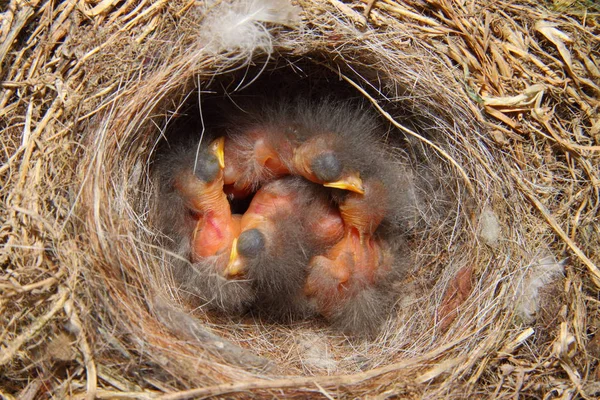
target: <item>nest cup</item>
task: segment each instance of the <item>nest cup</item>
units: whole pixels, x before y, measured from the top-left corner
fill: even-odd
[[[408,367],[416,360],[439,355],[440,347],[453,340],[465,340],[477,327],[476,318],[493,318],[493,312],[479,296],[470,296],[474,270],[480,276],[489,266],[492,252],[476,238],[477,216],[490,200],[476,193],[493,193],[485,168],[466,155],[469,151],[490,157],[475,146],[471,139],[482,128],[458,91],[457,85],[442,72],[444,67],[419,49],[409,49],[391,64],[384,47],[373,50],[359,42],[334,56],[302,36],[287,36],[284,41],[304,43],[301,52],[280,48],[268,58],[260,55],[240,61],[234,51],[226,57],[212,56],[204,60],[202,52],[149,72],[102,118],[89,136],[89,149],[94,149],[82,165],[82,174],[88,178],[82,194],[83,228],[90,235],[91,253],[98,255],[88,272],[91,294],[125,337],[144,343],[149,359],[164,368],[164,357],[168,357],[169,371],[182,380],[203,385],[209,379],[228,380],[241,376],[350,373],[404,361]],[[200,135],[219,125],[219,109],[214,104],[229,101],[231,108],[239,97],[271,102],[286,96],[352,102],[358,107],[371,109],[386,136],[389,150],[397,153],[397,162],[411,166],[420,179],[417,188],[422,198],[419,226],[411,235],[408,275],[401,282],[399,302],[379,335],[375,339],[356,341],[328,328],[324,321],[305,321],[289,325],[248,318],[230,317],[192,308],[178,295],[178,284],[170,274],[174,255],[164,248],[166,240],[152,223],[153,208],[158,206],[153,199],[157,190],[151,179],[154,159],[183,136]],[[443,305],[443,297],[458,271],[463,271],[455,298],[454,303]],[[474,292],[483,295],[488,290],[483,280]],[[238,60],[224,69],[219,62]],[[499,279],[487,275],[490,283]]]
[[[66,189],[62,230],[53,227],[54,257],[67,267],[56,280],[64,283],[56,293],[58,309],[64,311],[50,327],[40,326],[49,344],[31,352],[31,366],[53,382],[53,393],[95,394],[107,398],[128,392],[138,397],[190,398],[252,391],[257,397],[288,396],[380,396],[461,397],[466,393],[489,395],[513,378],[517,358],[527,360],[533,371],[548,367],[564,383],[573,377],[554,359],[544,366],[534,360],[551,352],[558,358],[569,355],[575,339],[556,319],[566,315],[565,304],[582,307],[580,295],[562,292],[564,265],[555,259],[548,227],[532,214],[528,196],[515,192],[515,175],[504,151],[488,134],[489,125],[460,80],[433,51],[408,40],[400,43],[396,31],[372,33],[341,2],[336,9],[303,3],[306,25],[285,27],[269,22],[259,24],[268,36],[233,46],[227,41],[210,50],[201,31],[211,29],[217,9],[178,4],[172,14],[182,19],[154,24],[162,29],[139,50],[129,42],[119,57],[130,59],[126,66],[143,65],[135,77],[118,81],[98,66],[118,60],[120,46],[109,40],[102,59],[90,54],[80,67],[98,84],[110,82],[107,99],[96,101],[83,119],[70,108],[56,118],[73,122],[81,148],[74,152],[64,151],[45,168],[57,167]],[[152,177],[156,158],[184,132],[206,130],[219,121],[217,102],[234,102],[238,96],[275,97],[290,93],[311,98],[348,101],[373,113],[399,163],[409,164],[421,183],[417,188],[425,200],[417,229],[410,233],[410,268],[400,283],[397,304],[376,338],[350,339],[318,319],[282,324],[248,316],[228,316],[193,307],[181,297],[170,270],[175,256],[153,220],[157,189]],[[59,364],[54,351],[66,331],[70,348],[77,348],[81,355],[69,355]],[[20,377],[29,360],[9,363],[11,376]],[[540,377],[533,393],[543,392],[550,378]],[[18,196],[24,184],[15,183],[13,193]],[[16,355],[20,341],[14,346],[5,354]],[[571,284],[584,285],[571,274]],[[572,363],[587,366],[585,357]]]

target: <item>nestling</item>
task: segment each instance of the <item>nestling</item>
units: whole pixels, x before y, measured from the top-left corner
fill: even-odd
[[[232,214],[229,202],[223,190],[223,138],[213,140],[207,148],[201,148],[196,158],[197,149],[196,145],[189,144],[172,152],[172,156],[164,159],[159,165],[161,176],[163,212],[159,213],[166,231],[176,238],[178,242],[175,249],[180,255],[189,260],[191,264],[179,260],[176,264],[173,272],[184,293],[199,305],[228,312],[243,312],[254,299],[254,293],[248,281],[238,280],[232,281],[226,277],[224,273],[233,241],[239,234],[241,216]]]
[[[308,276],[304,292],[315,304],[318,312],[343,330],[355,334],[370,333],[377,329],[388,311],[386,298],[390,297],[388,282],[390,281],[394,258],[390,248],[384,241],[374,234],[386,214],[389,206],[387,192],[382,183],[376,180],[371,180],[364,183],[365,195],[350,192],[339,207],[345,230],[343,238],[324,254],[313,257],[310,262]]]
[[[302,291],[306,278],[308,260],[315,250],[310,245],[316,241],[309,239],[310,231],[305,228],[308,219],[306,215],[311,213],[317,202],[323,202],[326,195],[319,186],[296,177],[287,177],[265,184],[255,195],[241,220],[241,233],[234,243],[226,273],[230,277],[245,277],[251,282],[256,294],[255,307],[271,318],[287,320],[305,317],[311,313],[310,306]],[[324,222],[323,227],[329,228]]]
[[[160,214],[163,231],[178,243],[177,252],[192,263],[175,267],[175,275],[182,288],[210,307],[227,312],[241,312],[250,308],[277,320],[287,320],[320,314],[341,330],[356,335],[372,336],[387,316],[397,294],[390,288],[409,264],[399,250],[405,243],[404,234],[413,228],[404,222],[419,219],[414,186],[409,168],[399,164],[381,142],[383,135],[368,114],[345,102],[296,100],[274,101],[260,108],[241,103],[244,113],[226,112],[226,121],[213,129],[220,135],[197,153],[195,145],[176,151],[160,167],[161,197],[164,210]]]

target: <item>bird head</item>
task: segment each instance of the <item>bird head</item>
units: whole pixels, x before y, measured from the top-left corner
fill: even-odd
[[[233,242],[228,264],[223,274],[226,278],[231,279],[243,276],[251,263],[262,255],[266,248],[266,242],[264,234],[259,230],[255,228],[244,231],[240,234],[238,238],[234,239]]]
[[[212,211],[219,213],[231,215],[229,205],[226,196],[223,192],[223,176],[222,172],[224,167],[224,138],[221,137],[211,142],[208,147],[203,149],[198,155],[193,169],[186,169],[181,171],[175,176],[174,183],[174,188],[181,194],[185,201],[187,206],[193,211],[201,215]]]
[[[198,179],[206,184],[209,184],[219,180],[219,175],[225,166],[224,159],[224,136],[215,140],[204,150],[199,154],[195,165],[194,174]]]
[[[336,137],[332,134],[323,134],[310,139],[303,143],[294,150],[294,156],[293,163],[297,173],[310,181],[324,185],[326,187],[336,188],[353,192],[360,194],[364,193],[363,184],[358,171],[349,171],[344,165],[337,149]]]

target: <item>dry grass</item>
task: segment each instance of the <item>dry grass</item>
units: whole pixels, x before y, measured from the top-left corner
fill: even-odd
[[[600,393],[600,297],[600,232],[598,216],[600,205],[600,15],[592,2],[478,1],[419,0],[352,2],[299,1],[306,22],[302,28],[272,28],[270,47],[214,54],[202,50],[198,33],[205,14],[195,1],[54,2],[14,0],[3,13],[0,28],[1,91],[0,96],[0,193],[4,206],[0,211],[0,395],[6,398],[149,398],[178,399],[237,394],[241,397],[384,397],[455,398],[473,397],[593,398]],[[349,341],[318,321],[280,327],[259,321],[220,318],[180,305],[167,272],[168,258],[147,218],[153,194],[148,170],[158,141],[197,87],[263,57],[271,49],[271,59],[290,63],[301,58],[337,74],[395,125],[389,135],[404,136],[456,196],[453,206],[458,217],[423,231],[416,241],[418,269],[405,285],[407,293],[381,335],[373,342]],[[531,288],[540,264],[549,259],[564,266],[564,278],[542,284],[538,314],[531,319],[521,311],[523,289]],[[481,234],[480,213],[492,209],[502,231],[495,242]],[[448,304],[456,304],[459,312],[444,318]]]

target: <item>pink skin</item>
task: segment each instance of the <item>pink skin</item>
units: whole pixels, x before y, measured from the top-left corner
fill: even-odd
[[[239,233],[239,217],[232,215],[229,203],[223,189],[222,171],[214,182],[206,183],[200,180],[190,171],[185,171],[176,178],[174,187],[179,192],[187,206],[194,212],[197,220],[192,239],[192,261],[196,262],[202,258],[217,255],[229,251],[233,240]]]

